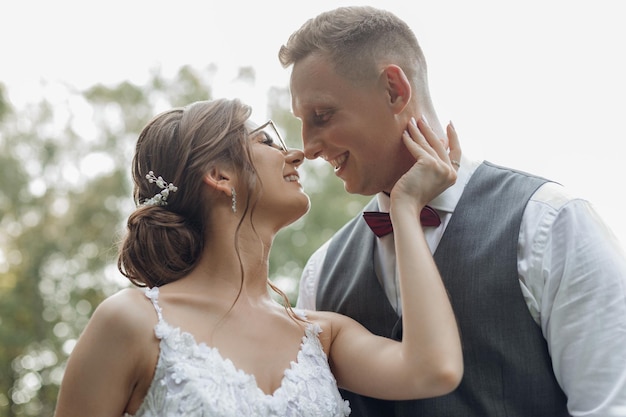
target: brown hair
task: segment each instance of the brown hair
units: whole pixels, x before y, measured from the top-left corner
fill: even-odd
[[[427,71],[425,58],[413,31],[405,22],[390,12],[367,6],[357,6],[353,7],[341,7],[323,13],[307,21],[289,37],[288,41],[279,49],[279,60],[285,69],[312,54],[319,53],[330,59],[338,73],[354,81],[371,79],[378,76],[379,65],[392,64],[398,65],[405,72],[415,88],[427,92]]]
[[[246,130],[244,125],[252,110],[238,100],[222,100],[196,102],[184,108],[178,108],[163,112],[148,122],[139,136],[132,164],[133,194],[137,208],[130,216],[127,223],[128,232],[120,247],[118,265],[119,271],[137,286],[148,287],[158,286],[177,280],[191,271],[196,264],[203,249],[205,233],[209,233],[208,226],[205,222],[211,209],[211,200],[203,185],[203,176],[213,165],[226,164],[240,172],[250,191],[255,187],[256,175],[250,156]],[[177,192],[170,193],[165,206],[141,205],[162,190],[157,185],[148,181],[145,175],[150,171],[178,187]],[[246,201],[244,206],[247,211],[250,202]]]

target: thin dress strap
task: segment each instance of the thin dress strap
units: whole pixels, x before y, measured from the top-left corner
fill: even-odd
[[[157,286],[151,288],[145,292],[145,296],[151,301],[156,311],[159,323],[163,321],[162,310],[158,303],[159,289]]]

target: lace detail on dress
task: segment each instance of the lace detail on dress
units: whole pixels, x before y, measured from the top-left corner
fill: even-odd
[[[155,335],[160,341],[160,352],[153,381],[144,400],[135,417],[231,417],[235,416],[284,417],[344,417],[350,414],[349,402],[342,399],[318,337],[322,329],[316,324],[307,324],[296,361],[285,372],[279,388],[271,395],[266,394],[258,387],[254,376],[236,368],[230,360],[222,357],[217,349],[195,341],[193,335],[171,326],[163,319],[161,309],[158,303],[158,286],[146,291],[146,296],[152,301],[159,319],[155,329]],[[134,417],[126,413],[124,417]]]

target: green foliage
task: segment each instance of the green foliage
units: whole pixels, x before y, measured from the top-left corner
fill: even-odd
[[[161,110],[211,98],[211,79],[216,67],[210,66],[202,70],[183,66],[173,79],[167,79],[155,70],[145,86],[124,82],[112,86],[96,85],[79,94],[67,90],[67,97],[59,103],[47,97],[22,109],[13,109],[0,84],[0,190],[0,417],[19,416],[51,416],[67,357],[94,309],[105,298],[128,284],[116,269],[117,243],[124,229],[124,221],[133,209],[129,172],[130,162],[138,133],[148,120]],[[281,232],[276,238],[272,253],[270,277],[295,301],[299,276],[308,256],[363,205],[366,199],[347,195],[327,164],[307,161],[301,169],[302,181],[311,198],[312,207],[307,216]],[[267,93],[272,116],[288,139],[289,146],[300,146],[300,123],[289,113],[290,101],[287,89],[274,88]],[[239,75],[246,81],[254,78],[253,68],[242,68]]]
[[[11,107],[7,97],[6,96],[5,89],[4,85],[0,84],[0,122],[12,111]]]

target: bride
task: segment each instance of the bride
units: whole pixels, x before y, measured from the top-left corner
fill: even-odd
[[[272,121],[258,125],[249,120],[251,109],[238,100],[219,100],[199,102],[160,113],[145,126],[138,139],[132,166],[136,210],[129,216],[127,234],[121,245],[117,267],[137,288],[125,289],[103,301],[95,311],[69,358],[59,395],[56,416],[346,416],[350,406],[340,397],[338,386],[364,395],[386,399],[412,399],[443,395],[459,385],[463,366],[458,330],[443,284],[425,241],[417,215],[426,203],[456,181],[456,173],[449,159],[461,159],[456,135],[449,129],[450,156],[424,121],[409,121],[397,134],[417,162],[392,189],[390,214],[394,225],[402,294],[403,340],[399,342],[371,334],[353,319],[330,312],[296,311],[275,301],[267,287],[283,295],[268,279],[268,264],[271,245],[276,233],[307,213],[310,201],[300,185],[298,171],[304,156],[300,150],[286,148]]]

